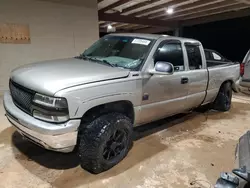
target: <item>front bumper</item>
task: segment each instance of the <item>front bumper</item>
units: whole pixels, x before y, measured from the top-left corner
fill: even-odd
[[[21,134],[28,139],[38,145],[50,150],[58,151],[63,152],[72,152],[77,142],[77,136],[78,128],[80,124],[80,119],[74,120],[70,120],[65,123],[59,124],[50,123],[39,120],[22,111],[15,105],[9,92],[4,93],[4,107],[6,111],[6,116],[10,122],[14,125]]]

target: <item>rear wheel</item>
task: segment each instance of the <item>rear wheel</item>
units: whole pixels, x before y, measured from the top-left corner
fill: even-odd
[[[79,142],[78,153],[81,163],[82,168],[96,174],[107,170],[111,168],[120,162],[127,154],[132,144],[132,124],[130,119],[122,114],[116,113],[112,113],[103,115],[93,121],[84,127],[80,133],[79,138]]]
[[[213,104],[213,109],[220,111],[228,111],[231,107],[232,91],[232,86],[230,82],[225,82],[227,83],[224,83],[221,87],[219,92]]]

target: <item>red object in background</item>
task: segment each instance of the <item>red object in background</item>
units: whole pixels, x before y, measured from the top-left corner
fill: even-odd
[[[244,63],[241,63],[240,66],[240,75],[243,76],[244,74]]]

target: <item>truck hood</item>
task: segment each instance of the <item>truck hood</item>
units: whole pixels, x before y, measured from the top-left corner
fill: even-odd
[[[114,79],[123,78],[128,76],[130,71],[126,69],[116,68],[118,67],[112,67],[102,64],[74,58],[67,59],[63,59],[34,63],[22,66],[12,71],[11,80],[25,87],[35,91],[41,93],[48,95],[54,95],[58,91],[70,87],[78,85],[90,83],[107,80]]]

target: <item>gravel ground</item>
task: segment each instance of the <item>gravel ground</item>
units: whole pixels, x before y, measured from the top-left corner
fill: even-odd
[[[230,171],[234,166],[234,153],[238,138],[250,128],[250,98],[242,94],[238,94],[234,96],[232,107],[230,111],[224,113],[211,111],[207,112],[193,112],[189,114],[181,115],[155,122],[135,129],[135,141],[132,149],[124,160],[119,165],[108,171],[98,175],[91,174],[81,169],[75,153],[63,154],[45,150],[22,139],[21,137],[4,117],[4,110],[0,101],[0,188],[49,188],[53,187],[58,188],[77,188],[82,187],[101,188],[105,187],[132,188],[176,188],[193,187],[208,188],[213,186],[221,171]]]

